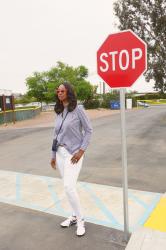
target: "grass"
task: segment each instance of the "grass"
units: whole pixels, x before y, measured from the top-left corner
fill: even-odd
[[[166,99],[155,99],[151,100],[138,100],[136,101],[145,102],[151,105],[157,105],[166,104]]]

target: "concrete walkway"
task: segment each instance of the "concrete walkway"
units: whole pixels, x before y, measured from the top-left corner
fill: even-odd
[[[154,230],[149,228],[141,227],[140,229],[135,231],[132,235],[128,244],[125,250],[166,250],[166,232],[161,232],[157,230]]]
[[[65,217],[69,216],[71,212],[70,213],[69,205],[64,192],[62,181],[61,179],[57,178],[27,174],[9,171],[0,170],[0,202],[15,205],[26,208],[33,209],[47,213]],[[86,221],[96,224],[117,229],[123,231],[123,197],[122,188],[115,187],[84,182],[78,182],[78,190],[83,207]],[[160,193],[144,192],[142,191],[129,189],[129,216],[130,232],[134,231],[138,228],[143,225],[153,210],[160,199],[161,195]]]
[[[64,191],[62,181],[61,179],[49,177],[9,171],[0,170],[0,202],[16,206],[62,217],[66,217],[70,215],[70,210]],[[132,235],[125,250],[166,250],[166,196],[159,193],[145,192],[137,190],[129,189],[129,219],[130,231]],[[109,228],[117,229],[123,232],[123,205],[122,188],[114,187],[92,183],[82,182],[78,182],[78,189],[83,206],[85,215],[85,221],[91,223]]]
[[[45,176],[34,175],[10,171],[6,171],[0,170],[0,202],[16,206],[62,217],[66,217],[70,215],[69,205],[66,198],[63,187],[62,180],[58,178],[54,178]],[[127,245],[126,250],[166,250],[166,196],[159,193],[147,192],[129,189],[129,219],[130,231],[132,235]],[[83,207],[86,221],[97,225],[104,226],[108,228],[123,231],[123,205],[122,188],[108,186],[84,182],[78,182],[78,189]],[[124,244],[121,236],[121,245],[115,249],[123,249]]]
[[[160,199],[156,206],[145,223],[144,222],[144,227],[141,227],[133,233],[128,244],[126,248],[126,250],[165,250],[166,248],[166,194],[164,194]]]

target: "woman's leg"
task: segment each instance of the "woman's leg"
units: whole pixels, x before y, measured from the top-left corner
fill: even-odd
[[[68,200],[70,204],[74,214],[60,224],[63,227],[68,227],[72,225],[77,223],[77,227],[76,234],[78,236],[83,236],[85,233],[85,228],[83,216],[79,198],[78,194],[76,190],[76,185],[79,174],[82,167],[83,156],[78,163],[74,164],[71,163],[71,161],[72,155],[68,153],[68,151],[64,148],[60,148],[59,152],[57,156],[58,167],[64,182],[64,186]]]
[[[71,161],[72,155],[63,147],[59,147],[58,151],[56,154],[56,161],[57,167],[63,180],[64,184],[65,191],[70,205],[72,209],[72,216],[76,216],[78,219],[82,219],[83,218],[82,211],[79,198],[76,189],[76,185],[77,181],[82,165],[83,157],[80,159],[78,163],[74,164],[71,163]]]
[[[65,155],[64,155],[62,147],[59,147],[57,152],[56,153],[56,165],[59,171],[61,177],[63,180],[64,174],[64,169],[65,159]]]
[[[67,152],[68,154],[68,156],[66,157],[64,169],[64,176],[63,178],[65,191],[69,202],[71,206],[73,211],[73,215],[75,215],[79,221],[80,220],[83,218],[82,210],[79,197],[76,189],[76,185],[79,174],[82,167],[83,157],[80,159],[78,163],[74,164],[71,163],[71,161],[72,155]]]

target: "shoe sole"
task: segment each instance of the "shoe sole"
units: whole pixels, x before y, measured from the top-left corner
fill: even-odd
[[[70,222],[69,226],[67,226],[59,225],[63,228],[67,228],[71,226],[76,224],[78,222]]]
[[[83,233],[85,234],[79,235],[75,234],[78,236],[76,237],[81,237],[85,235],[87,233]]]

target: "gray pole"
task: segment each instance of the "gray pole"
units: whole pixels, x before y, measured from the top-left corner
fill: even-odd
[[[100,81],[100,94],[102,94],[101,83]]]
[[[127,148],[126,137],[126,133],[125,114],[125,90],[124,88],[120,88],[120,100],[121,118],[121,131],[122,149],[122,159],[123,177],[123,200],[124,218],[124,239],[127,243],[129,236],[129,228],[128,209],[128,186],[127,167]]]
[[[105,82],[103,82],[103,94],[105,94]]]

